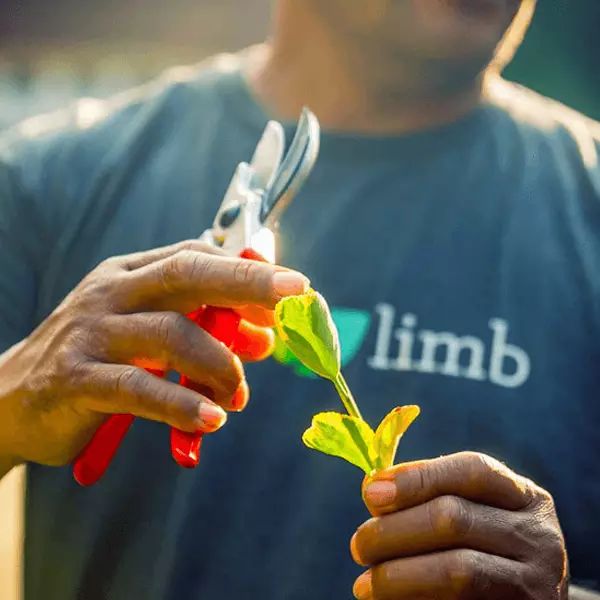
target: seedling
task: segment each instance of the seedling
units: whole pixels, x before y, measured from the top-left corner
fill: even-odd
[[[327,412],[317,414],[312,421],[311,427],[304,432],[302,439],[307,447],[341,458],[360,468],[368,475],[392,466],[400,439],[421,411],[418,406],[406,406],[394,408],[381,422],[375,431],[362,417],[355,400],[341,372],[340,346],[338,333],[325,299],[317,292],[311,289],[308,293],[284,298],[278,304],[275,311],[276,331],[280,339],[305,367],[322,377],[331,381],[335,387],[347,413]]]

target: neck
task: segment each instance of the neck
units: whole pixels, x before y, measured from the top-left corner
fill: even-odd
[[[314,20],[308,12],[295,14],[293,19],[280,14],[276,17],[274,31],[269,42],[254,49],[249,60],[246,75],[256,95],[274,117],[289,120],[296,119],[303,106],[307,106],[318,116],[323,127],[331,130],[378,134],[396,134],[413,132],[452,122],[474,110],[481,102],[483,94],[482,80],[474,81],[469,88],[447,92],[420,90],[414,85],[415,77],[411,77],[395,62],[392,70],[366,65],[361,69],[362,60],[354,60],[360,53],[331,38],[327,28]]]

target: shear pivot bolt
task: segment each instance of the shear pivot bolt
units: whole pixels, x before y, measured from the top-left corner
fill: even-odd
[[[221,215],[219,221],[219,226],[224,229],[231,227],[238,217],[242,208],[237,204],[225,210]]]

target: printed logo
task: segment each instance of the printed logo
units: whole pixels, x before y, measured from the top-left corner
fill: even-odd
[[[341,363],[342,367],[352,360],[360,350],[370,325],[371,315],[366,311],[345,308],[331,307],[331,315],[338,330],[341,349]],[[316,378],[317,376],[304,366],[278,338],[272,358],[283,364],[291,366],[296,374],[302,377]]]
[[[496,318],[489,319],[488,324],[491,336],[489,342],[470,335],[461,335],[448,331],[437,332],[424,328],[419,330],[417,316],[409,313],[397,317],[396,308],[382,302],[375,307],[375,317],[365,311],[337,307],[331,309],[333,319],[339,331],[342,367],[351,361],[360,351],[372,321],[376,324],[375,346],[366,361],[367,366],[373,370],[389,372],[416,372],[426,374],[435,374],[491,383],[506,388],[519,388],[529,379],[531,371],[531,359],[524,349],[508,342],[509,326],[507,321]],[[303,377],[315,377],[279,340],[273,356],[278,362],[292,366],[296,374]]]
[[[368,364],[372,369],[384,371],[410,371],[424,373],[433,373],[479,381],[488,381],[499,386],[509,388],[517,388],[523,385],[529,378],[531,370],[531,359],[524,350],[508,342],[509,325],[505,320],[494,318],[489,320],[488,325],[491,332],[491,341],[488,347],[484,340],[469,335],[461,336],[448,331],[437,332],[426,329],[417,330],[418,322],[417,316],[413,314],[403,314],[399,320],[401,326],[396,328],[396,310],[392,305],[382,303],[376,306],[375,310],[378,316],[378,327],[374,353],[368,360]]]

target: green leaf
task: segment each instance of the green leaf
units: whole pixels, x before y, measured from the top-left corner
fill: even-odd
[[[405,432],[420,413],[419,406],[404,406],[393,409],[382,421],[375,432],[371,449],[371,459],[374,463],[378,471],[393,466],[399,442]]]
[[[313,418],[311,427],[304,432],[302,439],[306,446],[324,453],[341,458],[360,468],[368,475],[373,473],[375,467],[370,457],[370,451],[375,433],[370,426],[364,420],[334,412],[319,413]]]
[[[337,377],[340,371],[340,347],[338,333],[325,300],[318,292],[311,290],[305,294],[284,298],[277,305],[275,311],[275,319],[277,332],[281,339],[297,359],[308,368],[322,377],[333,380]]]

